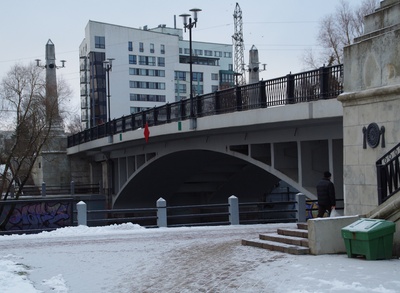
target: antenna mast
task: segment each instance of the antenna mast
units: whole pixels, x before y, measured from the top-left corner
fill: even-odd
[[[246,84],[245,78],[244,57],[244,46],[243,33],[242,10],[237,2],[233,16],[234,18],[234,35],[232,36],[235,53],[234,54],[234,64],[235,80],[237,86]]]

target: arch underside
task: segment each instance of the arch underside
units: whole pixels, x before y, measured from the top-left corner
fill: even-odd
[[[162,157],[153,161],[139,172],[135,173],[121,191],[113,207],[145,207],[154,206],[156,200],[162,197],[171,205],[183,205],[227,202],[227,198],[232,195],[251,201],[261,201],[280,179],[259,167],[236,157],[216,152],[203,150],[193,150],[176,152]]]
[[[114,203],[114,208],[136,208],[154,206],[156,201],[161,197],[165,199],[170,206],[222,203],[227,202],[227,198],[232,195],[237,196],[241,202],[259,202],[268,200],[268,195],[277,185],[282,180],[293,186],[298,187],[295,180],[276,170],[264,163],[239,153],[231,152],[233,155],[207,150],[187,150],[170,153],[159,158],[155,157],[141,169],[134,173],[128,181],[121,189]]]

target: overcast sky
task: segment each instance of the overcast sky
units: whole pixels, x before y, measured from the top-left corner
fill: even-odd
[[[193,40],[198,41],[225,43],[232,43],[232,36],[234,32],[234,24],[233,15],[237,1],[225,0],[175,0],[171,1],[161,0],[116,0],[112,1],[100,0],[70,0],[66,1],[50,0],[1,0],[0,33],[1,40],[0,53],[0,78],[1,80],[15,63],[27,64],[37,59],[45,60],[45,45],[50,38],[55,45],[57,64],[61,66],[60,60],[67,60],[66,67],[56,73],[69,83],[74,92],[72,99],[73,105],[79,105],[79,46],[83,39],[85,26],[91,20],[137,28],[147,25],[151,28],[163,24],[173,28],[175,15],[177,27],[182,27],[182,21],[179,15],[188,12],[192,8],[201,8],[197,27],[193,31]],[[242,10],[243,22],[243,32],[245,47],[245,62],[248,63],[248,51],[254,44],[259,52],[259,62],[267,64],[266,71],[260,73],[260,78],[269,79],[286,75],[290,72],[300,72],[304,69],[300,58],[306,49],[320,50],[316,43],[319,22],[321,18],[334,11],[340,0],[247,0],[238,2]],[[363,0],[344,0],[355,6],[360,4]],[[188,40],[188,32],[183,37]]]

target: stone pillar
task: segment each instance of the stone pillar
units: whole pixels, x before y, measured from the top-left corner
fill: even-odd
[[[257,48],[253,45],[250,50],[249,53],[249,84],[258,83],[259,81],[259,70],[260,72],[259,63],[259,57]]]
[[[57,85],[56,71],[57,67],[56,65],[55,48],[54,43],[49,39],[46,45],[45,55],[46,61],[46,92],[47,106],[51,108],[46,109],[46,115],[53,117],[59,116],[58,102]],[[52,118],[52,122],[54,122],[54,118]],[[48,119],[51,117],[47,117]]]
[[[343,103],[343,168],[345,211],[345,215],[361,215],[369,212],[378,206],[376,161],[400,141],[400,54],[400,0],[385,0],[380,3],[380,8],[373,13],[365,17],[365,31],[363,36],[356,38],[353,44],[344,49],[344,93],[337,98]],[[383,143],[383,134],[385,143]]]

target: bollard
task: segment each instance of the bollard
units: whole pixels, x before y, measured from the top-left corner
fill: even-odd
[[[42,182],[41,189],[41,193],[42,197],[46,197],[46,186],[45,182]]]
[[[81,201],[79,202],[78,202],[76,206],[77,210],[77,218],[78,226],[81,225],[87,226],[87,206],[85,202]]]
[[[295,196],[297,204],[297,208],[296,217],[298,222],[306,222],[306,204],[305,195],[302,193],[297,193]]]
[[[163,198],[159,198],[156,203],[157,209],[157,225],[159,228],[162,227],[167,227],[167,215],[166,202]]]
[[[75,185],[74,181],[71,181],[70,186],[70,194],[73,195],[75,194]]]
[[[236,196],[232,195],[228,200],[229,206],[229,220],[231,225],[239,225],[239,206],[238,199]]]

